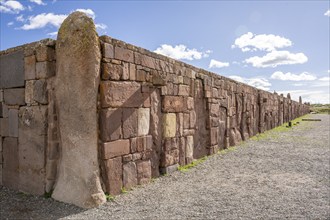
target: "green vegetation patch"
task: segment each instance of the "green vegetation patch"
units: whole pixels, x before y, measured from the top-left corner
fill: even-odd
[[[311,111],[319,114],[330,114],[330,104],[312,104],[311,107]]]
[[[195,160],[191,163],[183,166],[179,166],[178,169],[178,170],[182,172],[186,172],[190,169],[205,161],[207,158],[207,156],[205,156],[197,160]]]

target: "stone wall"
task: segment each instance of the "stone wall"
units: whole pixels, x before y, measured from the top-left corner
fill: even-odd
[[[55,41],[49,39],[0,52],[1,71],[0,86],[1,101],[0,104],[0,117],[1,135],[0,137],[1,149],[0,183],[11,188],[25,192],[42,195],[46,191],[50,191],[55,180],[56,174],[56,166],[52,167],[51,162],[58,158],[59,151],[57,143],[52,140],[56,134],[56,130],[52,130],[53,124],[56,119],[53,114],[52,102],[50,98],[52,93],[52,81],[55,75]]]
[[[87,49],[86,42],[76,40],[72,43],[69,36],[89,36],[95,29],[91,23],[91,30],[84,28],[82,20],[90,21],[81,14],[69,17],[63,30],[70,26],[74,27],[76,31],[63,31],[61,41],[45,40],[0,52],[1,69],[0,90],[0,184],[24,192],[41,195],[45,192],[51,192],[55,189],[56,199],[85,207],[91,207],[104,202],[102,195],[90,186],[98,184],[98,173],[101,173],[102,191],[115,195],[120,193],[123,188],[127,189],[149,182],[151,178],[176,170],[178,166],[188,164],[194,160],[232,146],[257,134],[273,128],[309,112],[309,105],[290,100],[290,95],[284,97],[275,93],[269,93],[215,74],[103,35]],[[94,113],[87,110],[81,111],[71,103],[97,110],[98,121],[94,123],[84,123],[87,114]],[[84,197],[77,198],[78,193],[67,193],[64,191],[78,183],[90,190]],[[98,144],[84,144],[83,139],[91,128],[99,133]],[[75,56],[71,57],[73,65],[66,62],[66,47],[73,48]],[[98,93],[94,108],[89,101],[79,97]],[[65,117],[71,113],[77,112],[70,121],[80,122],[76,125],[66,126]],[[64,79],[74,80],[81,92],[73,88],[68,89],[63,85],[74,86]],[[73,167],[68,155],[80,152],[81,158],[75,158]],[[98,150],[98,161],[95,161],[87,152]],[[92,56],[101,54],[101,63],[91,62]],[[74,79],[70,78],[70,67],[76,66]],[[76,174],[71,180],[66,170]],[[91,166],[97,169],[99,163],[99,171],[90,171]],[[59,175],[65,176],[60,182]],[[71,101],[73,93],[76,100]],[[67,132],[62,128],[71,128]],[[69,91],[66,98],[65,91]],[[93,204],[87,201],[94,200]],[[66,187],[66,183],[72,186]]]
[[[237,144],[241,141],[257,134],[273,128],[309,112],[309,106],[291,100],[275,93],[269,93],[215,74],[125,43],[106,36],[101,36],[102,53],[99,114],[100,130],[100,157],[105,191],[111,194],[119,194],[123,187],[128,189],[138,184],[146,183],[153,177],[176,170],[178,166],[188,164],[194,160]]]

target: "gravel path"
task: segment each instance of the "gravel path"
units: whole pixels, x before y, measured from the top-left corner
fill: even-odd
[[[269,131],[267,136],[256,140],[250,140],[223,154],[218,154],[210,157],[203,163],[185,173],[179,172],[156,179],[150,184],[136,188],[128,193],[116,197],[115,202],[109,202],[97,209],[86,210],[45,198],[26,195],[9,190],[4,187],[0,189],[1,218],[20,219],[35,218],[44,219],[193,219],[330,219],[330,144],[329,140],[330,132],[330,115],[309,115],[308,118],[321,118],[322,122],[302,122],[285,132]]]

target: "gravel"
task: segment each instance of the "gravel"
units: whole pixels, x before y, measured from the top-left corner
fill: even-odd
[[[247,141],[227,152],[211,156],[204,162],[186,172],[178,172],[155,179],[149,184],[137,187],[129,192],[116,197],[114,202],[108,202],[98,208],[87,210],[41,197],[27,195],[2,187],[0,191],[1,219],[20,219],[117,219],[285,219],[330,219],[330,169],[329,165],[330,151],[330,115],[309,115],[308,118],[319,118],[323,121],[302,122],[284,132],[270,131],[267,136],[256,140]]]

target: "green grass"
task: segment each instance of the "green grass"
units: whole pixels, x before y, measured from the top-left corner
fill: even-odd
[[[114,201],[115,197],[110,194],[107,194],[106,192],[105,197],[106,195],[106,200],[109,201]]]
[[[330,104],[312,104],[311,106],[311,110],[314,112],[318,113],[319,114],[330,114]]]
[[[178,170],[182,172],[186,172],[190,169],[205,161],[207,158],[207,156],[205,156],[199,159],[195,160],[191,163],[183,166],[179,166],[178,169]]]
[[[124,187],[122,187],[121,189],[121,193],[125,194],[129,191]]]

